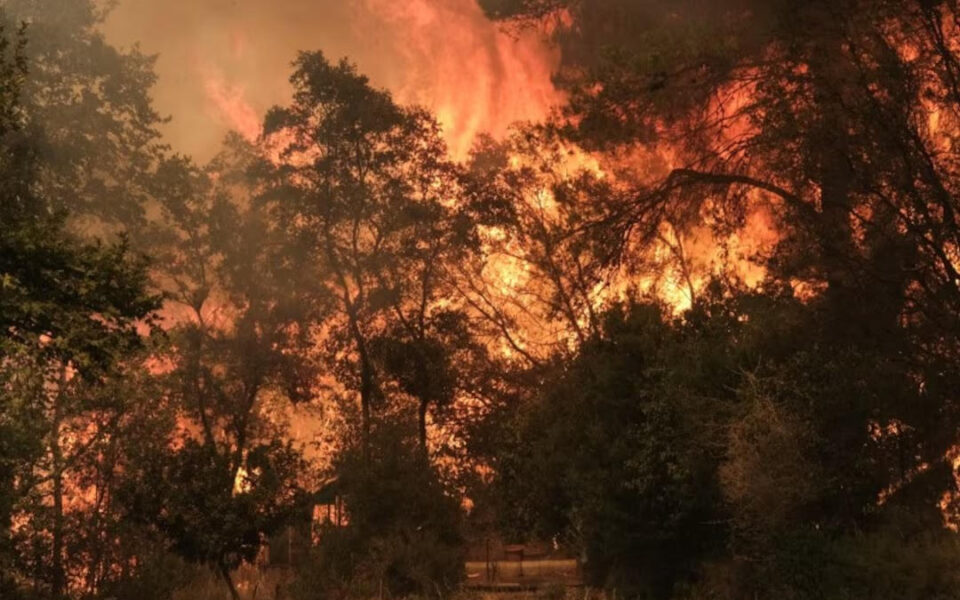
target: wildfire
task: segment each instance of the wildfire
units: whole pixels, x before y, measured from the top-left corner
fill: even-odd
[[[547,41],[548,33],[534,28],[508,29],[486,18],[476,0],[353,0],[329,4],[291,0],[270,11],[253,0],[238,0],[236,9],[226,21],[213,2],[173,0],[162,9],[147,3],[121,5],[112,20],[135,40],[142,38],[147,49],[160,52],[158,101],[176,116],[172,133],[188,144],[204,142],[202,154],[219,141],[224,129],[234,129],[250,142],[260,137],[262,117],[267,107],[289,101],[288,66],[298,50],[323,49],[331,58],[350,57],[375,85],[389,89],[401,104],[420,104],[437,116],[454,158],[465,159],[480,133],[504,139],[515,122],[543,122],[566,98],[552,82],[560,62],[559,49]],[[645,149],[631,156],[603,157],[603,170],[597,157],[574,150],[554,169],[569,173],[585,170],[597,176],[619,177],[621,171],[657,172],[677,165],[669,148]],[[691,278],[664,264],[662,273],[653,274],[661,288],[657,294],[680,309],[690,304],[690,280],[703,281],[707,277]],[[685,253],[709,273],[721,252],[705,226],[683,240]],[[735,88],[717,102],[725,112],[736,115],[750,94]],[[742,260],[737,268],[742,279],[757,280],[761,275],[754,265]],[[732,119],[723,134],[727,139],[742,134],[743,119]],[[751,223],[739,238],[766,237],[766,223],[755,232]],[[669,247],[656,250],[665,258],[676,255]],[[182,23],[202,24],[204,28],[182,29]],[[205,114],[202,122],[193,117],[191,111]],[[176,64],[164,62],[166,56],[176,59]],[[209,28],[211,22],[223,23],[219,28]]]
[[[501,138],[515,122],[544,120],[553,108],[562,103],[563,96],[554,86],[551,78],[559,63],[559,54],[533,30],[512,35],[486,18],[475,0],[415,0],[400,3],[383,0],[356,0],[350,5],[354,31],[361,40],[375,40],[380,54],[387,58],[368,66],[362,55],[357,58],[363,71],[371,74],[375,83],[389,89],[402,104],[422,105],[437,116],[454,157],[465,158],[478,135],[485,133]],[[264,96],[257,87],[276,84],[259,80],[260,73],[247,73],[252,79],[224,76],[227,69],[243,73],[242,65],[248,61],[250,33],[241,22],[229,35],[221,36],[218,51],[196,57],[208,111],[220,125],[237,131],[250,141],[259,137],[262,112],[259,102],[252,98],[254,89],[258,99]]]
[[[210,112],[225,126],[240,133],[244,138],[251,142],[255,141],[260,135],[262,126],[260,111],[256,110],[248,100],[244,84],[228,81],[220,70],[212,66],[205,68],[204,87],[209,104]]]
[[[405,2],[386,0],[363,0],[360,25],[363,36],[382,37],[386,30],[386,42],[400,59],[401,68],[389,73],[387,85],[402,103],[423,105],[434,112],[443,128],[452,152],[458,158],[465,157],[479,134],[486,133],[501,138],[515,122],[544,120],[554,107],[562,103],[563,97],[552,84],[552,76],[559,64],[559,54],[533,30],[512,35],[487,19],[475,0],[412,0]]]
[[[547,42],[545,32],[532,29],[510,32],[487,18],[475,0],[411,0],[399,3],[386,0],[352,0],[344,11],[351,23],[351,35],[374,46],[351,54],[363,72],[369,73],[374,84],[387,87],[400,103],[422,105],[438,117],[452,156],[463,161],[481,134],[504,138],[516,122],[543,122],[565,99],[551,79],[559,66],[559,50]],[[682,232],[668,225],[650,251],[649,273],[618,276],[617,281],[590,293],[596,306],[624,298],[630,289],[658,297],[678,312],[689,307],[703,284],[724,269],[750,286],[760,281],[765,271],[750,259],[778,238],[769,212],[762,208],[749,215],[745,226],[727,239],[718,239],[708,222]],[[271,72],[269,79],[260,68],[265,50],[255,28],[272,26],[236,18],[224,33],[210,38],[215,47],[193,51],[194,72],[201,78],[207,113],[221,126],[235,130],[251,143],[261,137],[263,110],[274,102],[284,102],[288,89],[278,90],[277,72]],[[560,178],[572,178],[583,172],[599,179],[616,179],[625,173],[661,174],[679,161],[671,148],[643,149],[626,156],[599,156],[566,146],[551,167]],[[491,257],[487,271],[495,288],[509,296],[526,285],[531,275],[513,261]],[[731,90],[717,108],[735,116],[749,97],[748,90]],[[732,118],[721,136],[728,140],[743,133],[742,119]],[[512,170],[529,166],[523,156],[511,158]],[[279,153],[268,140],[268,152],[279,161]],[[548,190],[538,192],[549,201]]]

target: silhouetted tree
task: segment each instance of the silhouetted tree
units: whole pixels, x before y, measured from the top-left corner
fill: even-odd
[[[157,278],[169,291],[168,351],[159,358],[166,367],[162,375],[177,416],[176,426],[139,448],[133,446],[127,498],[130,515],[157,527],[184,559],[217,568],[235,598],[239,597],[229,573],[239,565],[256,557],[267,538],[303,510],[299,477],[303,471],[302,458],[268,408],[311,398],[314,374],[310,366],[312,333],[306,325],[312,306],[292,283],[286,265],[274,254],[262,213],[251,202],[243,173],[256,155],[235,137],[222,156],[203,172],[182,159],[172,159],[161,166],[157,180],[164,213],[152,238],[159,259]]]
[[[5,333],[0,343],[0,365],[0,421],[4,430],[0,454],[0,524],[4,567],[0,585],[10,592],[12,575],[34,579],[36,586],[56,599],[66,595],[69,583],[67,539],[78,531],[68,529],[68,509],[64,505],[67,485],[81,485],[87,459],[99,449],[99,441],[115,432],[117,419],[127,411],[123,399],[111,396],[109,386],[138,365],[135,356],[144,346],[137,324],[149,325],[151,312],[158,307],[158,299],[147,292],[144,261],[130,254],[125,244],[84,243],[67,231],[60,197],[48,197],[49,190],[35,184],[41,169],[37,149],[43,138],[41,130],[31,123],[19,98],[29,66],[21,44],[13,41],[0,31],[0,76],[4,81],[0,112],[0,185],[2,189],[0,247],[0,325]],[[11,512],[21,513],[24,523],[18,528],[19,548],[10,548]],[[23,560],[19,566],[36,560],[33,573],[20,572],[10,561],[10,551]],[[26,550],[38,540],[48,544],[38,556]]]
[[[954,129],[956,50],[946,41],[956,34],[956,7],[947,2],[704,2],[640,3],[612,0],[592,3],[488,2],[492,15],[539,17],[542,8],[566,9],[574,25],[555,29],[564,54],[560,78],[572,93],[566,116],[556,127],[569,138],[594,149],[619,152],[640,146],[669,156],[670,170],[635,173],[633,194],[595,224],[620,240],[653,231],[665,216],[681,215],[679,228],[705,218],[738,222],[759,202],[773,209],[781,238],[766,262],[769,295],[777,299],[786,288],[807,289],[809,311],[796,353],[837,358],[807,366],[818,378],[835,371],[837,388],[817,387],[799,413],[821,448],[814,461],[832,487],[832,498],[823,498],[816,519],[848,532],[862,527],[876,515],[880,490],[893,489],[922,511],[956,489],[950,456],[957,439],[950,367],[957,357],[956,221]],[[900,448],[896,455],[874,456],[879,439]]]
[[[374,409],[385,401],[384,377],[395,379],[402,391],[417,398],[424,421],[429,406],[449,401],[448,349],[438,350],[438,342],[455,332],[443,330],[460,318],[437,302],[445,291],[445,271],[470,242],[470,223],[457,216],[457,170],[449,160],[436,122],[421,110],[402,108],[386,92],[374,89],[346,60],[332,65],[321,53],[303,53],[295,64],[293,105],[270,111],[264,134],[286,144],[264,199],[275,222],[284,224],[293,252],[308,259],[303,263],[323,288],[323,297],[332,299],[331,317],[324,325],[340,383],[359,394],[364,439],[370,436]],[[402,344],[410,359],[401,364],[390,344]],[[384,358],[393,372],[386,376],[377,358]],[[375,340],[382,357],[374,356]]]
[[[136,47],[124,51],[109,44],[100,30],[112,7],[92,0],[9,0],[4,3],[3,18],[7,24],[30,23],[30,35],[23,54],[30,64],[30,77],[20,91],[24,118],[34,127],[45,132],[43,143],[34,149],[43,157],[37,165],[36,184],[58,209],[69,209],[71,221],[93,235],[136,228],[145,222],[146,206],[150,201],[150,176],[164,148],[158,127],[164,122],[153,106],[150,91],[156,79],[153,69],[154,57],[145,55]]]

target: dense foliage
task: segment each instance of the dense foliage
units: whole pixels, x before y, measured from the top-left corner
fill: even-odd
[[[412,420],[409,415],[388,427],[379,427],[366,446],[356,445],[345,448],[334,464],[335,477],[327,487],[350,501],[348,523],[343,528],[327,522],[318,530],[319,541],[311,560],[294,588],[294,597],[301,599],[369,597],[387,595],[393,597],[446,595],[452,592],[463,578],[464,562],[460,507],[455,493],[445,485],[437,471],[418,448]]]
[[[259,141],[229,135],[219,155],[203,166],[162,146],[151,101],[152,58],[111,47],[99,32],[105,8],[93,0],[8,1],[0,17],[0,598],[172,598],[200,571],[211,570],[234,599],[263,592],[242,584],[239,573],[279,556],[278,535],[287,540],[286,592],[297,598],[444,597],[462,585],[467,546],[479,532],[511,541],[551,540],[578,557],[586,583],[615,597],[664,599],[958,598],[958,447],[960,427],[960,189],[960,11],[954,2],[930,0],[680,0],[482,0],[480,4],[505,27],[540,28],[556,42],[567,103],[549,122],[519,127],[502,141],[482,137],[464,162],[451,159],[436,118],[423,108],[402,106],[345,61],[303,51],[292,65],[292,99],[268,112]],[[763,244],[748,245],[758,217],[773,231]],[[296,537],[309,550],[293,558]]]

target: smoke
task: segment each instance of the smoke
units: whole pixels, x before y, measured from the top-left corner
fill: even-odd
[[[299,50],[322,50],[332,58],[349,57],[376,85],[389,89],[400,102],[422,104],[438,116],[454,155],[463,156],[479,132],[502,136],[514,121],[541,121],[562,99],[550,80],[560,57],[535,31],[508,33],[487,19],[473,0],[178,0],[122,0],[104,26],[108,41],[126,47],[138,42],[145,53],[158,54],[156,100],[159,111],[172,117],[164,132],[174,149],[204,160],[215,154],[227,129],[234,129],[250,139],[257,136],[261,117],[270,106],[288,101],[290,64]]]

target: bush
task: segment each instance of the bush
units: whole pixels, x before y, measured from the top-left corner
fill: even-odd
[[[351,448],[342,453],[336,462],[338,492],[344,497],[349,518],[346,527],[325,526],[319,533],[320,541],[307,565],[302,568],[292,588],[293,597],[299,600],[380,596],[403,597],[414,595],[429,597],[444,596],[455,588],[463,578],[464,552],[459,498],[445,485],[411,437],[398,427],[381,427],[371,441],[367,459],[360,448]]]
[[[872,531],[836,536],[811,528],[805,531],[794,528],[776,537],[769,553],[760,560],[725,560],[706,567],[701,581],[680,598],[689,600],[733,600],[739,598],[775,598],[787,600],[812,600],[825,598],[840,600],[960,600],[960,538],[956,533],[917,522],[912,515],[890,515]]]

